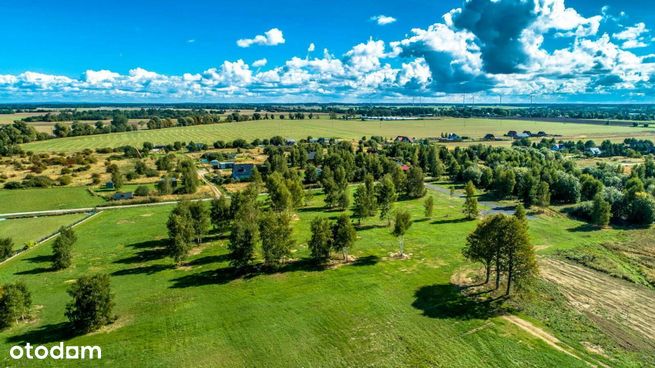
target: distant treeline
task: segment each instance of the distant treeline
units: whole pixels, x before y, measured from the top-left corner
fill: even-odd
[[[73,121],[95,121],[108,120],[112,119],[116,116],[123,116],[128,119],[150,119],[155,117],[164,119],[168,118],[173,119],[183,118],[193,116],[202,116],[223,114],[225,110],[210,110],[194,109],[190,110],[168,109],[157,109],[153,108],[147,109],[143,108],[134,110],[109,110],[105,109],[93,110],[64,110],[56,112],[49,112],[43,115],[39,115],[23,118],[22,121],[29,122],[50,122]]]

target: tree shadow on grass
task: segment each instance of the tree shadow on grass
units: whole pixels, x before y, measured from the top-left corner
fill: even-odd
[[[378,256],[373,255],[369,255],[369,256],[360,257],[355,260],[351,265],[354,266],[372,266],[378,263],[380,259]]]
[[[43,273],[52,272],[56,270],[51,267],[38,267],[32,269],[16,272],[13,274],[18,275],[35,275]]]
[[[382,225],[378,224],[369,224],[367,225],[356,225],[356,230],[359,231],[364,231],[376,229],[386,228],[389,227],[385,224]]]
[[[566,229],[570,232],[591,232],[600,230],[600,228],[596,226],[591,224],[586,223],[575,227]]]
[[[120,264],[129,264],[140,263],[158,260],[165,258],[167,256],[166,252],[164,248],[157,248],[155,249],[149,249],[143,250],[138,252],[132,256],[114,261],[113,263]]]
[[[470,220],[465,217],[462,217],[458,218],[447,218],[439,220],[435,220],[430,223],[435,225],[440,224],[454,224],[468,222],[473,220]]]
[[[153,265],[143,266],[132,268],[119,270],[112,273],[111,276],[120,276],[135,275],[144,274],[151,275],[163,271],[175,268],[175,266],[171,264],[157,264]]]
[[[28,258],[27,258],[23,260],[32,263],[47,263],[52,261],[52,255],[38,255],[40,256],[35,256]]]
[[[501,314],[501,308],[502,300],[498,299],[488,299],[480,301],[462,295],[458,287],[450,284],[436,284],[420,287],[415,293],[415,300],[412,304],[413,307],[422,311],[425,316],[432,318],[444,318],[465,320],[472,319],[486,319]]]
[[[212,263],[219,263],[224,262],[228,260],[228,258],[227,254],[223,254],[219,255],[214,255],[197,258],[187,262],[187,265],[191,266],[195,266],[204,265]]]
[[[155,240],[152,240],[136,243],[129,244],[126,246],[137,249],[152,248],[160,248],[165,247],[167,242],[168,242],[168,239],[159,239]]]
[[[238,279],[242,279],[247,280],[262,275],[282,274],[282,273],[302,271],[321,271],[326,269],[325,265],[318,264],[313,259],[305,258],[296,261],[290,262],[275,268],[265,267],[261,264],[242,269],[236,269],[231,266],[214,270],[209,270],[186,275],[171,280],[173,284],[169,288],[180,288],[227,284]]]
[[[38,328],[16,336],[11,336],[6,339],[6,342],[13,345],[29,343],[33,345],[40,345],[55,342],[66,341],[78,335],[71,329],[70,323],[64,322],[61,323],[45,325]]]

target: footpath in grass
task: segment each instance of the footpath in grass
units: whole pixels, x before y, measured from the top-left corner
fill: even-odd
[[[94,196],[87,191],[86,187],[55,187],[51,188],[40,188],[13,190],[0,190],[0,213],[24,212],[50,210],[93,207],[105,202],[101,197]]]
[[[457,289],[448,282],[453,272],[464,263],[461,250],[465,237],[476,225],[462,218],[459,201],[435,193],[435,217],[424,219],[422,201],[404,201],[396,204],[412,212],[416,221],[404,239],[409,259],[400,260],[391,255],[397,251],[397,242],[383,221],[369,218],[358,232],[358,241],[350,253],[358,259],[354,263],[319,269],[302,260],[308,255],[309,223],[314,216],[335,217],[339,213],[322,211],[322,196],[316,196],[295,222],[293,261],[277,272],[238,277],[229,271],[225,235],[212,235],[197,249],[183,267],[176,268],[163,251],[166,234],[165,221],[172,206],[129,209],[105,212],[77,228],[78,240],[74,247],[73,267],[53,273],[49,265],[50,243],[33,249],[0,267],[0,282],[21,280],[27,283],[37,308],[33,321],[0,332],[0,350],[7,351],[13,345],[28,342],[50,345],[64,340],[71,345],[97,345],[102,347],[103,359],[98,366],[162,366],[203,367],[373,366],[388,367],[442,366],[455,367],[489,366],[524,367],[527,362],[536,367],[586,367],[584,363],[552,348],[538,339],[482,310],[470,311],[459,303]],[[98,332],[83,336],[72,336],[67,333],[64,314],[69,283],[81,275],[99,272],[111,274],[118,321]],[[57,366],[57,362],[34,362],[35,366]],[[2,363],[13,365],[4,354]]]

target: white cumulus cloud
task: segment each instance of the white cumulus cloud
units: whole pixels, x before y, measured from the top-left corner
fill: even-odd
[[[257,35],[253,38],[247,39],[239,39],[236,44],[240,47],[245,48],[249,47],[253,45],[272,46],[280,45],[285,43],[285,39],[281,30],[277,28],[272,28],[264,33],[264,35]]]
[[[375,22],[379,25],[384,26],[382,25],[387,25],[393,23],[397,21],[397,19],[393,17],[384,15],[377,15],[370,18],[370,19]]]

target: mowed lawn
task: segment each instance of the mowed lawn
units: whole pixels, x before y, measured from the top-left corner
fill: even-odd
[[[319,270],[305,262],[294,262],[275,273],[262,273],[246,278],[235,277],[228,270],[225,237],[210,237],[208,244],[195,249],[186,266],[178,268],[161,252],[166,234],[165,222],[171,207],[137,208],[105,212],[77,228],[78,240],[74,247],[73,267],[56,273],[49,270],[50,244],[43,244],[0,267],[0,282],[24,280],[32,292],[34,304],[38,306],[34,321],[0,332],[0,351],[8,351],[11,346],[19,343],[48,344],[63,341],[70,345],[97,345],[102,347],[103,359],[95,364],[99,366],[180,367],[337,367],[350,366],[399,367],[437,366],[450,367],[587,367],[585,363],[550,347],[545,343],[497,317],[475,316],[458,304],[459,292],[449,282],[451,275],[464,264],[461,252],[465,237],[475,226],[475,222],[464,221],[460,212],[461,200],[434,193],[436,208],[433,219],[422,218],[422,201],[404,201],[396,204],[411,211],[416,221],[406,236],[406,251],[411,258],[401,260],[391,256],[397,249],[397,242],[383,221],[370,218],[358,232],[358,240],[351,254],[357,257],[357,262]],[[81,275],[98,272],[111,274],[118,321],[96,333],[74,337],[67,335],[64,312],[68,298],[66,291],[72,281]],[[317,195],[308,206],[300,211],[294,234],[297,244],[292,257],[299,261],[308,255],[309,222],[316,216],[335,216],[339,213],[322,211],[322,197]],[[2,363],[15,366],[57,365],[54,361],[12,362],[3,354]],[[554,217],[535,226],[554,226]]]
[[[5,213],[50,210],[80,208],[93,207],[104,202],[103,199],[92,195],[87,191],[86,187],[55,187],[51,188],[42,188],[11,190],[0,190],[0,214]]]
[[[85,217],[85,214],[69,214],[67,215],[31,218],[9,219],[0,221],[0,238],[10,238],[14,241],[15,249],[21,249],[26,243],[39,240],[54,233],[62,226],[68,226]]]
[[[432,120],[402,121],[389,121],[331,120],[323,118],[316,120],[265,120],[234,123],[227,123],[131,132],[65,138],[31,143],[23,145],[24,150],[37,152],[50,151],[78,151],[86,148],[117,147],[125,145],[141,146],[143,142],[149,141],[155,144],[168,144],[177,141],[211,143],[218,140],[230,141],[239,138],[250,140],[278,135],[298,139],[310,136],[349,139],[358,139],[364,136],[378,135],[392,138],[399,135],[418,137],[439,137],[443,133],[451,132],[478,139],[489,133],[501,136],[511,130],[521,131],[528,130],[535,132],[542,131],[571,138],[618,139],[628,136],[655,136],[655,128],[636,128],[621,126],[506,120],[484,119],[465,119],[447,118]]]

